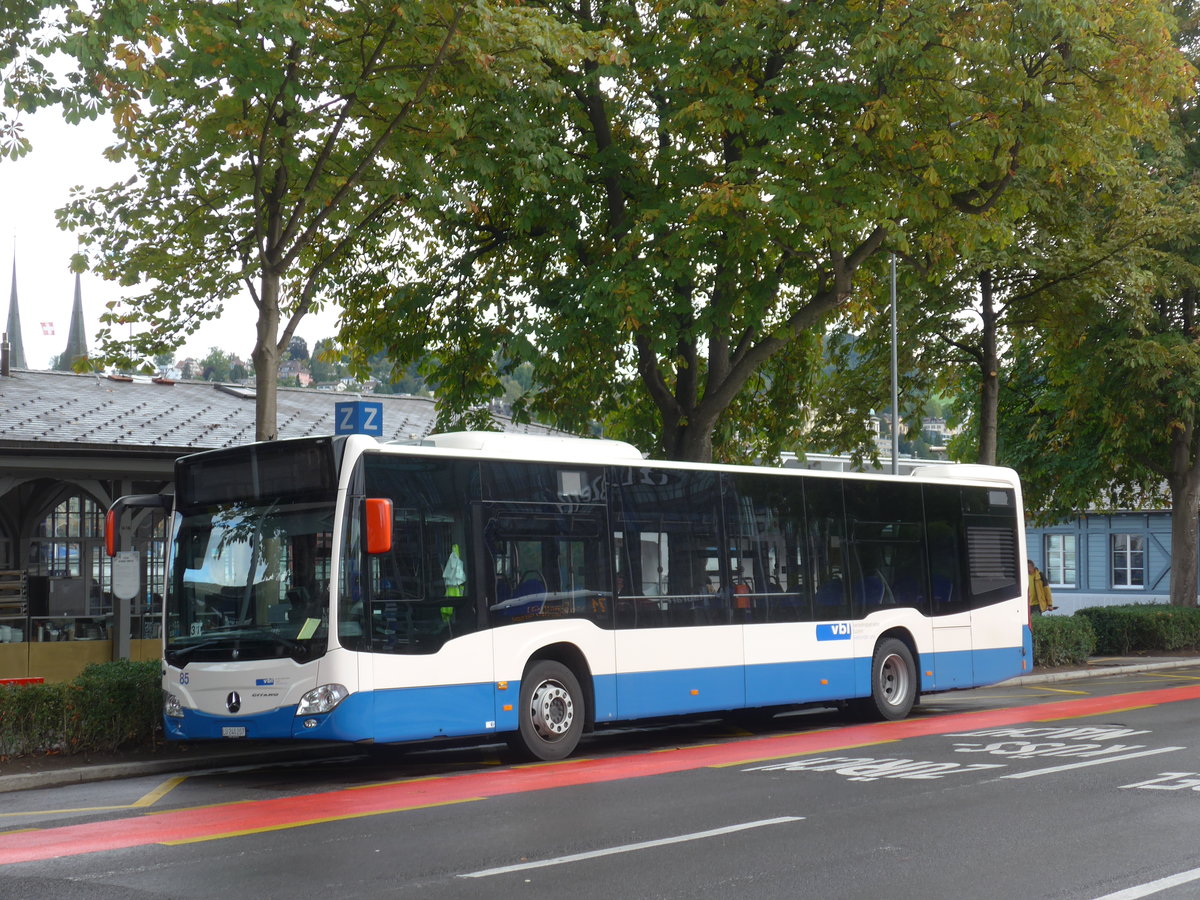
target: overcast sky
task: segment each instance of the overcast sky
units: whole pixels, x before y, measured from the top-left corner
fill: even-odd
[[[51,358],[65,350],[73,302],[74,276],[69,270],[70,258],[77,248],[76,236],[57,227],[54,211],[66,204],[74,186],[94,187],[109,184],[122,177],[122,170],[103,159],[101,152],[112,140],[107,125],[93,122],[71,127],[52,109],[24,119],[25,129],[35,148],[20,160],[0,159],[0,331],[7,327],[14,254],[22,335],[27,362],[31,368],[48,368]],[[254,305],[248,300],[227,308],[222,319],[204,326],[177,353],[177,359],[204,356],[215,346],[248,359],[254,343]],[[96,349],[95,337],[106,302],[120,298],[119,287],[85,272],[80,283],[90,349]],[[335,333],[336,311],[307,317],[296,331],[312,349],[316,341]]]

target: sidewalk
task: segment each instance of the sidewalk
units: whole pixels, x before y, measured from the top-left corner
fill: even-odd
[[[1111,675],[1123,675],[1141,672],[1186,667],[1200,664],[1200,658],[1193,656],[1115,656],[1111,657],[1091,657],[1084,666],[1073,667],[1069,666],[1037,671],[1029,675],[1019,676],[1000,683],[1006,685],[1029,685]]]
[[[74,766],[70,757],[31,758],[14,761],[27,764],[29,771],[0,775],[0,793],[116,779],[257,765],[269,762],[300,761],[338,756],[358,756],[366,753],[366,746],[339,744],[308,744],[260,742],[254,744],[222,743],[206,743],[170,746],[155,753],[135,753],[115,762],[83,762]],[[1007,686],[1030,685],[1109,675],[1119,675],[1200,665],[1200,658],[1190,657],[1093,657],[1083,666],[1040,671],[1001,682]]]

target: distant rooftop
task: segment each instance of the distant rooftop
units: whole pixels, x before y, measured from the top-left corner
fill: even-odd
[[[13,369],[10,377],[0,377],[0,448],[7,451],[66,445],[86,445],[94,449],[103,448],[168,452],[221,448],[253,442],[255,435],[255,390],[251,387],[196,381],[169,382],[147,378]],[[277,432],[280,439],[334,433],[334,403],[360,399],[383,403],[383,440],[416,440],[432,432],[437,410],[433,399],[399,395],[365,394],[279,387],[278,396]],[[550,434],[552,430],[538,425],[516,425],[497,415],[496,422],[505,431],[528,434]]]

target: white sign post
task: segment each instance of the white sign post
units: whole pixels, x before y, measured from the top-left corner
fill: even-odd
[[[114,616],[112,640],[113,641],[113,660],[130,658],[130,624],[131,602],[139,595],[141,586],[141,574],[139,554],[136,550],[118,551],[112,561],[112,590],[114,597]]]
[[[139,554],[137,550],[118,551],[112,562],[112,589],[115,596],[119,599],[129,601],[135,599],[139,594],[141,586],[141,576]]]

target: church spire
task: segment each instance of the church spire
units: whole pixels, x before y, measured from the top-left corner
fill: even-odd
[[[59,370],[72,371],[77,360],[88,357],[85,322],[82,301],[80,276],[77,272],[75,282],[73,307],[68,339],[66,348],[60,360]]]
[[[11,289],[6,331],[10,346],[10,365],[14,368],[28,368],[23,347],[17,289],[15,249],[14,249]]]

